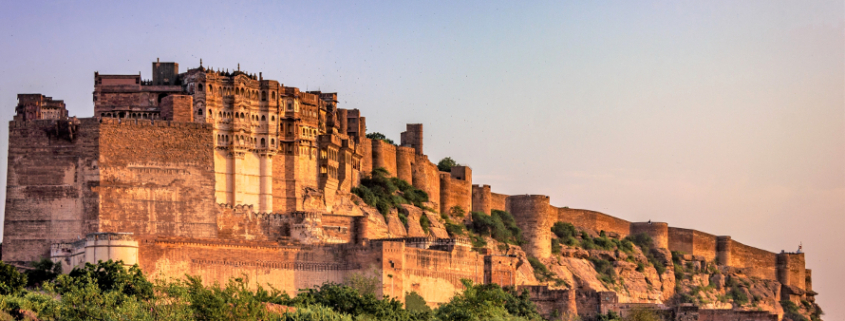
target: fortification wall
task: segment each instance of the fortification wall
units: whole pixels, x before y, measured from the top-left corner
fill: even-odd
[[[777,254],[777,280],[782,284],[789,287],[796,287],[801,290],[810,291],[811,289],[811,282],[808,284],[807,280],[811,274],[805,267],[805,260],[804,253],[783,253],[781,254]]]
[[[507,198],[507,206],[508,210],[514,217],[519,228],[522,229],[524,237],[527,243],[522,247],[527,254],[533,256],[540,258],[548,258],[551,254],[551,227],[554,222],[554,217],[551,212],[555,209],[550,204],[550,200],[548,196],[542,195],[516,195]]]
[[[371,140],[372,144],[372,169],[383,168],[389,172],[391,176],[397,176],[397,146],[388,143],[381,140]]]
[[[743,244],[732,240],[730,246],[730,260],[728,265],[734,267],[742,268],[745,273],[750,276],[771,280],[777,280],[776,275],[776,269],[777,261],[776,254],[763,250],[749,246]]]
[[[323,235],[333,243],[355,243],[355,238],[353,233],[357,230],[356,224],[358,224],[357,216],[340,215],[322,214],[322,221]]]
[[[457,206],[463,209],[466,214],[465,219],[470,217],[469,213],[472,209],[472,185],[470,181],[454,178],[451,173],[444,172],[440,172],[440,209],[441,213],[450,213],[452,208]]]
[[[557,208],[558,221],[571,223],[578,228],[587,230],[612,232],[618,234],[620,238],[624,238],[625,236],[629,235],[631,227],[631,223],[627,221],[608,215],[598,212],[580,209],[561,208]]]
[[[519,291],[527,289],[531,300],[537,307],[537,311],[545,318],[549,320],[561,320],[552,318],[553,315],[562,316],[566,315],[573,316],[578,315],[578,309],[576,301],[576,291],[567,289],[565,290],[553,290],[548,288],[548,286],[520,286]]]
[[[630,234],[633,235],[644,233],[650,236],[654,242],[654,246],[661,248],[668,249],[669,239],[668,224],[661,222],[639,222],[630,224]]]
[[[702,257],[708,261],[714,261],[716,258],[716,236],[695,230],[679,228],[669,227],[669,251],[678,251]]]
[[[731,310],[709,309],[699,310],[699,321],[715,321],[732,320],[755,321],[778,321],[778,315],[770,313],[766,311],[751,311]]]
[[[464,289],[460,279],[470,279],[476,284],[483,284],[484,268],[484,256],[461,247],[457,247],[452,251],[439,251],[405,247],[404,252],[403,285],[405,292],[415,291],[419,294],[431,305],[439,305],[447,302],[456,294]]]
[[[357,145],[361,155],[362,155],[361,164],[361,171],[364,175],[368,175],[372,172],[373,166],[373,161],[372,140],[364,137],[361,137]]]
[[[216,240],[173,238],[144,239],[140,244],[140,265],[143,271],[153,279],[174,277],[180,278],[187,274],[200,276],[206,284],[220,283],[225,284],[230,278],[245,276],[251,286],[258,284],[268,284],[293,296],[297,294],[298,290],[321,285],[326,282],[342,283],[349,273],[372,273],[372,268],[369,264],[381,257],[381,244],[365,247],[341,245],[313,247],[283,246],[268,242],[228,242]]]
[[[491,210],[494,210],[507,211],[506,202],[507,198],[510,197],[509,195],[493,193],[491,191],[491,197],[490,206]]]
[[[440,203],[440,184],[439,171],[435,164],[431,163],[426,155],[416,155],[416,159],[413,165],[412,170],[413,186],[426,192],[429,197],[429,202],[433,203],[433,209],[439,209]]]
[[[491,214],[491,193],[489,185],[472,185],[472,212],[480,212],[489,215]]]
[[[133,232],[136,236],[151,235],[163,235],[193,237],[215,237],[217,232],[216,206],[214,194],[213,157],[213,137],[210,125],[191,123],[178,123],[161,121],[127,120],[120,122],[113,119],[104,119],[100,126],[100,147],[99,168],[101,177],[100,186],[90,188],[100,195],[99,232]]]
[[[6,262],[21,262],[38,260],[43,257],[50,258],[50,244],[73,241],[97,230],[98,194],[91,188],[100,185],[99,149],[100,127],[96,119],[86,118],[69,125],[69,121],[45,120],[23,121],[13,121],[9,123],[9,143],[4,230],[2,260]]]
[[[404,180],[409,183],[413,183],[413,170],[416,161],[416,157],[415,150],[410,147],[406,147],[400,146],[396,148],[396,174],[398,178]]]

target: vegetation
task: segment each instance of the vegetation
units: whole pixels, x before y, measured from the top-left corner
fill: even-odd
[[[474,285],[470,280],[462,280],[466,290],[461,294],[455,296],[447,303],[439,307],[435,313],[436,319],[441,320],[469,321],[480,320],[543,320],[537,311],[535,305],[530,301],[527,289],[518,295],[512,288],[503,289],[497,284]]]
[[[372,171],[370,175],[361,179],[361,184],[351,191],[362,198],[366,204],[377,208],[380,213],[384,215],[388,214],[392,208],[398,208],[403,204],[411,204],[420,208],[424,207],[423,203],[428,202],[428,196],[426,192],[416,188],[405,181],[395,177],[391,177],[388,171],[383,168],[377,168]],[[407,216],[402,222],[407,226]]]
[[[603,282],[607,284],[615,284],[617,277],[613,264],[609,261],[600,258],[590,257],[589,259],[591,263],[593,263],[594,268],[598,274],[598,279]]]
[[[639,234],[627,236],[624,240],[632,243],[640,248],[650,264],[654,267],[659,275],[663,275],[667,267],[654,256],[654,252],[656,248],[654,244],[653,240],[649,235],[644,233]]]
[[[576,238],[575,238],[578,234],[577,230],[572,224],[568,223],[560,222],[556,222],[553,226],[551,230],[556,235],[559,240],[559,243],[565,244],[569,246],[575,246],[578,242]]]
[[[45,281],[55,279],[62,271],[61,263],[55,263],[51,260],[47,258],[43,258],[40,260],[32,263],[33,270],[26,271],[27,281],[27,287],[39,286]]]
[[[459,164],[450,157],[445,157],[438,162],[437,167],[439,171],[447,172],[451,172],[451,168],[455,166],[462,166]]]
[[[562,279],[558,278],[556,274],[549,270],[545,264],[535,257],[530,257],[529,255],[528,260],[532,267],[534,272],[535,277],[539,282],[543,282],[552,281],[556,286],[569,285]]]
[[[493,210],[490,216],[480,212],[472,212],[472,222],[470,225],[471,230],[477,234],[483,236],[488,236],[500,242],[517,245],[521,245],[525,243],[523,238],[521,229],[517,226],[514,218],[509,212],[497,210]]]
[[[406,294],[406,306],[392,298],[378,299],[374,294],[377,283],[375,276],[363,274],[346,281],[353,285],[327,284],[302,292],[295,299],[273,288],[266,290],[260,286],[252,286],[243,278],[233,278],[224,285],[204,285],[199,278],[187,276],[184,280],[150,283],[136,266],[125,269],[121,262],[108,262],[86,266],[42,283],[42,287],[28,291],[23,289],[27,277],[8,265],[0,263],[0,270],[5,272],[0,280],[7,288],[18,289],[0,294],[0,317],[11,319],[37,318],[41,320],[288,320],[341,321],[364,320],[428,321],[447,320],[542,320],[526,291],[517,294],[512,288],[502,288],[497,285],[475,285],[464,279],[466,290],[435,310],[430,309],[419,294],[412,292]],[[285,312],[284,305],[296,308],[295,312]]]
[[[387,138],[384,134],[377,132],[374,132],[366,134],[366,138],[367,138],[375,140],[380,140],[388,143],[393,145],[397,145],[391,139]]]
[[[424,213],[420,216],[419,223],[422,229],[426,234],[429,233],[430,229],[431,223],[426,214]]]
[[[18,272],[16,268],[3,262],[0,262],[0,295],[12,295],[20,293],[24,288],[27,283],[27,276]]]

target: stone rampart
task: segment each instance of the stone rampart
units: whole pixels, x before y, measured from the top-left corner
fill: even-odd
[[[493,193],[491,191],[491,198],[490,205],[491,211],[494,210],[507,211],[506,201],[508,197],[511,197],[509,195]]]
[[[396,169],[395,176],[409,183],[413,183],[413,168],[415,165],[416,160],[416,156],[415,152],[413,148],[409,147],[398,146],[396,149],[396,166],[395,164]]]
[[[805,262],[804,253],[782,253],[777,255],[777,279],[784,287],[793,287],[802,291],[795,291],[793,292],[810,291],[811,289],[811,284],[809,287],[807,281],[809,274],[805,267]]]
[[[391,176],[397,176],[397,146],[391,144],[380,140],[371,140],[372,144],[372,169],[383,168],[389,172]]]
[[[730,247],[730,260],[727,265],[734,267],[742,268],[745,273],[750,276],[771,280],[777,280],[776,275],[776,267],[777,261],[775,253],[770,252],[742,244],[732,240]]]
[[[564,289],[557,290],[549,289],[548,286],[519,286],[517,290],[522,291],[527,289],[530,297],[531,302],[535,304],[539,313],[545,318],[549,320],[561,320],[552,318],[554,316],[560,317],[566,315],[573,317],[578,316],[578,307],[576,301],[576,290]]]
[[[7,173],[6,200],[2,260],[6,262],[26,262],[50,257],[51,244],[74,241],[97,230],[99,196],[93,189],[100,185],[100,161],[99,157],[100,125],[94,117],[75,120],[47,120],[15,121],[9,122],[9,145]]]
[[[679,228],[669,227],[669,251],[679,251],[684,253],[702,257],[707,261],[714,261],[716,258],[716,236],[695,230]]]
[[[472,185],[472,212],[480,212],[489,215],[491,214],[491,193],[489,185]]]
[[[602,231],[611,232],[619,235],[620,239],[630,234],[631,223],[627,221],[608,215],[594,211],[578,209],[565,208],[556,208],[559,221],[571,223],[576,227],[580,229],[591,230],[598,232]]]
[[[548,258],[551,254],[551,226],[553,225],[555,216],[550,213],[554,208],[550,206],[550,200],[548,196],[542,195],[515,195],[507,198],[507,206],[508,210],[514,217],[518,226],[522,229],[527,244],[523,245],[523,248],[528,255],[534,256],[540,258]]]
[[[660,248],[668,249],[669,239],[668,224],[661,222],[638,222],[630,224],[630,234],[633,235],[644,233],[648,235],[652,238],[654,245]]]
[[[452,208],[456,206],[462,208],[465,213],[465,220],[471,216],[469,214],[472,209],[472,187],[471,180],[457,179],[459,178],[454,177],[454,173],[440,172],[440,209],[441,213],[450,213]]]
[[[211,126],[205,124],[142,120],[125,120],[104,119],[100,125],[99,149],[100,153],[99,172],[101,178],[99,186],[90,188],[100,196],[98,221],[100,232],[132,232],[136,235],[160,235],[194,237],[215,237],[217,230],[213,167],[213,138]]]
[[[412,168],[412,184],[413,186],[426,192],[429,197],[429,202],[432,203],[435,210],[439,210],[440,198],[440,182],[439,171],[436,165],[430,162],[426,155],[416,155],[416,159]]]

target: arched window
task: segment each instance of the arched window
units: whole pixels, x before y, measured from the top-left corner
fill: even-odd
[[[197,111],[197,115],[201,116],[202,114],[203,116],[203,111],[202,109],[198,109]]]
[[[263,101],[267,101],[267,95],[266,91],[262,91],[261,94],[261,100]]]
[[[274,91],[272,91],[271,94],[271,99],[274,100],[276,99],[276,96]]]
[[[261,121],[266,121],[266,119],[264,115],[261,116]]]
[[[266,147],[265,144],[266,146],[265,140],[266,139],[262,138],[261,137],[260,144],[262,148]]]
[[[271,121],[274,122],[275,120],[275,116],[271,116]]]

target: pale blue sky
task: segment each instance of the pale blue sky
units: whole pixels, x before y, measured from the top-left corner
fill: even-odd
[[[843,256],[845,214],[845,6],[842,1],[567,2],[386,2],[244,3],[232,1],[132,3],[117,2],[0,2],[0,119],[12,120],[17,93],[37,92],[65,100],[72,115],[92,116],[93,72],[137,74],[149,78],[151,60],[177,61],[183,70],[204,60],[204,66],[244,69],[301,89],[338,91],[342,108],[360,108],[367,117],[370,131],[379,131],[396,140],[407,122],[425,123],[426,152],[434,161],[447,155],[472,166],[475,180],[505,194],[549,194],[554,205],[598,210],[634,221],[650,219],[721,235],[771,251],[794,250],[803,241],[827,320],[845,319],[845,307],[835,304],[845,297],[845,260]],[[5,168],[9,124],[0,121],[0,167]]]

